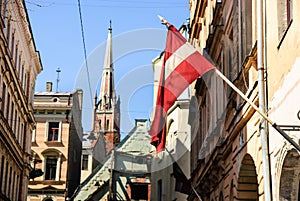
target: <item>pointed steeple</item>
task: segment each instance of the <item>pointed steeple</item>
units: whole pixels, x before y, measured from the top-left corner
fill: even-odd
[[[106,147],[106,152],[109,153],[113,148],[115,146],[120,142],[120,101],[116,99],[116,92],[114,88],[114,71],[113,67],[112,46],[112,27],[110,21],[110,25],[108,29],[108,35],[105,55],[103,67],[102,80],[100,88],[99,100],[96,105],[94,123],[94,132],[98,140],[103,138],[99,138],[100,135],[106,139],[104,143]]]
[[[103,70],[102,79],[99,97],[101,101],[100,106],[102,108],[110,109],[112,106],[112,101],[114,90],[114,71],[113,66],[112,47],[112,31],[111,22],[110,20],[110,25],[108,29],[108,36],[106,46],[106,50],[105,54]]]
[[[111,22],[110,20],[110,25],[108,29],[108,35],[107,39],[106,50],[104,62],[104,68],[113,68],[113,64],[112,61],[113,63],[112,50],[112,31]]]

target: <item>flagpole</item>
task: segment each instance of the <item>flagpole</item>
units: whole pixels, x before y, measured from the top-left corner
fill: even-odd
[[[191,182],[191,185],[192,189],[200,201],[202,201],[201,197],[200,196],[197,192]]]
[[[246,101],[251,105],[253,109],[257,111],[268,123],[272,125],[272,127],[278,131],[286,140],[290,143],[299,151],[300,151],[300,146],[284,132],[278,125],[274,122],[263,112],[245,95],[225,76],[217,69],[215,69],[215,71],[219,76],[220,77],[235,91]]]

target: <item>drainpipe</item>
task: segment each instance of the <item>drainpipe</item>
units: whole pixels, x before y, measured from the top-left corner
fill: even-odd
[[[262,0],[258,0],[257,3],[257,58],[258,78],[258,82],[259,104],[259,109],[264,113],[266,113],[266,101],[265,84],[264,80],[265,76],[264,72],[265,72],[263,61],[263,49],[264,51],[263,42],[263,2]],[[271,193],[270,172],[269,155],[268,142],[267,123],[263,117],[260,117],[260,124],[259,128],[261,137],[262,155],[264,182],[264,191],[265,201],[271,201]]]

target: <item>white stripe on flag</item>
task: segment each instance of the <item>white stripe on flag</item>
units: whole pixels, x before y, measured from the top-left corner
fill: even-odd
[[[197,51],[190,43],[186,42],[186,43],[178,48],[168,59],[165,64],[165,77],[166,79],[169,75],[178,65],[192,54]]]

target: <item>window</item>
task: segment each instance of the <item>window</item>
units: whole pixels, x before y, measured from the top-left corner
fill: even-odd
[[[18,118],[18,122],[17,133],[17,137],[18,141],[20,137],[20,129],[21,125],[20,120],[21,120],[19,116]]]
[[[17,117],[18,113],[17,115],[17,110],[15,110],[14,118],[13,125],[13,129],[15,136],[17,136],[17,132],[16,134],[17,128],[17,121],[18,115]]]
[[[36,140],[36,130],[33,130],[32,133],[32,142],[35,142]]]
[[[10,33],[11,29],[10,31],[11,27],[11,17],[8,17],[7,34],[6,32],[7,36],[6,34],[7,43],[9,44],[10,43],[9,38],[10,40]]]
[[[15,34],[14,31],[12,35],[11,46],[11,53],[12,59],[14,57],[14,53],[15,43]]]
[[[88,156],[89,155],[86,154],[82,155],[82,170],[88,170]]]
[[[162,201],[162,180],[160,180],[162,179],[158,180],[157,187],[157,197],[158,195],[157,199],[158,201]]]
[[[48,122],[47,140],[48,141],[58,141],[59,137],[60,126],[60,122]]]
[[[45,179],[46,180],[55,180],[56,178],[57,161],[57,158],[55,157],[48,157],[50,158],[46,158]]]
[[[15,61],[15,68],[17,71],[18,72],[19,71],[18,66],[18,52],[19,54],[18,50],[19,52],[18,48],[18,44],[17,43],[15,50],[15,56],[14,54],[15,58],[14,61],[15,59],[14,63]]]
[[[9,123],[10,121],[10,127],[11,125],[12,130],[14,130],[13,126],[14,116],[14,102],[12,102],[11,107],[10,115],[10,119]]]
[[[10,167],[9,174],[9,180],[7,181],[9,181],[7,185],[8,186],[7,191],[7,193],[8,197],[12,197],[11,196],[10,192],[11,194],[11,189],[12,185],[11,187],[12,181],[12,167]]]
[[[6,97],[6,86],[3,82],[2,95],[2,104],[1,109],[4,116],[4,112]]]
[[[24,125],[25,124],[21,123],[21,128],[19,136],[19,142],[21,145],[23,141],[24,131]]]
[[[131,199],[134,200],[148,200],[148,184],[146,183],[137,183],[135,184],[131,184]]]
[[[5,177],[3,181],[4,187],[3,192],[6,193],[8,178],[9,172],[8,174],[9,169],[9,165],[7,160],[6,162],[5,175],[4,173]]]
[[[293,6],[292,3],[293,5],[293,0],[287,0],[287,24],[289,25],[291,22],[293,18],[293,13],[292,15],[293,10]]]
[[[10,114],[9,116],[10,102],[10,94],[8,93],[6,107],[7,107],[6,110],[6,118],[8,122],[9,120],[9,118]]]
[[[0,176],[0,182],[1,180],[0,185],[0,193],[2,193],[3,178],[4,171],[5,159],[3,155],[2,157],[1,163]]]
[[[44,180],[53,180],[58,181],[60,180],[61,170],[61,163],[63,155],[59,150],[51,148],[52,149],[47,149],[42,152],[44,164],[43,168],[44,176]]]
[[[280,41],[279,47],[281,43],[293,19],[293,0],[280,0],[282,1],[277,1],[277,9],[278,17],[277,15],[278,23],[278,37]]]
[[[108,118],[106,121],[106,130],[109,130],[110,126],[110,124],[109,126],[110,122]]]

